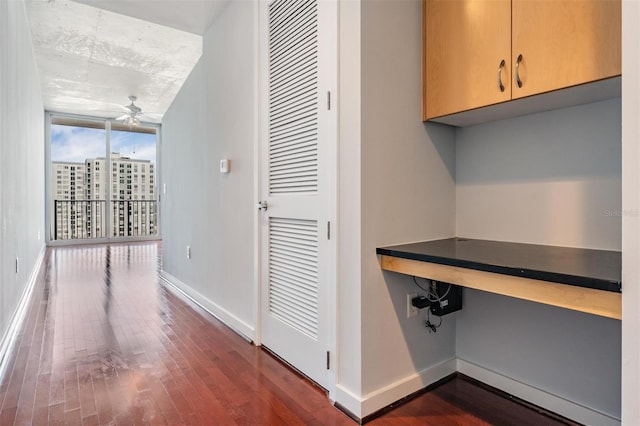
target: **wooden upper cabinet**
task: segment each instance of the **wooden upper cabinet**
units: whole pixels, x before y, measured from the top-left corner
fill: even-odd
[[[512,0],[512,26],[513,36],[512,49],[513,84],[512,95],[514,99],[621,75],[621,0]],[[522,88],[517,85],[515,63],[521,54],[522,59],[518,67],[518,73],[522,82]]]
[[[511,99],[511,0],[424,0],[423,5],[423,45],[426,53],[423,58],[424,83],[423,88],[423,120],[504,101]],[[501,73],[504,91],[499,89],[498,70],[502,60],[506,61]]]
[[[520,98],[614,77],[621,75],[621,0],[423,0],[423,119],[428,120]],[[504,58],[505,64],[500,73],[504,91],[499,90],[499,65]],[[518,75],[522,84],[518,85]]]

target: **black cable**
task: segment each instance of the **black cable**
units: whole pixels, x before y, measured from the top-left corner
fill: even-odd
[[[440,316],[440,320],[438,324],[437,325],[430,322],[430,311],[431,310],[427,309],[427,321],[425,322],[425,326],[430,329],[429,333],[436,333],[438,328],[442,325],[442,320],[443,322],[442,316]]]

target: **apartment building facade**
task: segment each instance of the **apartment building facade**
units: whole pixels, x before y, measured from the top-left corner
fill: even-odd
[[[148,160],[133,159],[117,153],[112,153],[108,163],[106,157],[88,158],[84,163],[68,162],[52,162],[51,192],[52,208],[52,237],[56,240],[83,239],[113,237],[146,236],[157,234],[157,211],[155,183],[155,164]],[[111,224],[110,236],[107,226],[108,220]]]

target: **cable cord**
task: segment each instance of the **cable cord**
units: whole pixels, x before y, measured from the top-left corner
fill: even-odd
[[[440,302],[443,300],[445,300],[451,289],[452,285],[448,283],[448,288],[442,296],[439,296],[433,289],[431,285],[426,288],[422,287],[418,282],[415,276],[412,276],[413,281],[416,286],[425,292],[426,292],[426,296],[429,302]],[[433,283],[433,281],[430,282]]]
[[[448,288],[442,296],[439,296],[432,288],[427,297],[430,302],[440,302],[443,300],[445,300],[451,288],[451,284],[449,284]],[[434,298],[432,300],[431,296],[432,297]]]
[[[437,325],[430,322],[430,311],[431,310],[427,309],[427,319],[425,322],[425,326],[430,329],[429,330],[430,333],[436,333],[438,328],[442,325],[442,320],[443,322],[442,316],[440,316],[440,320],[438,324]]]

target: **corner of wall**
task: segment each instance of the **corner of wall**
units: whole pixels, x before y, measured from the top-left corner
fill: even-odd
[[[336,377],[337,379],[335,400],[355,413],[359,412],[359,400],[362,389],[362,373],[361,300],[362,296],[361,243],[361,85],[360,77],[361,67],[360,0],[339,2],[339,84],[338,106],[339,110],[338,195],[337,259],[336,272],[337,279],[336,310],[338,320],[336,334],[338,357]]]
[[[361,89],[358,121],[360,132],[358,142],[360,170],[359,181],[360,274],[360,312],[359,322],[361,341],[361,392],[350,398],[350,403],[361,416],[366,416],[454,372],[455,315],[448,316],[436,334],[429,333],[420,317],[406,318],[407,293],[419,291],[413,284],[410,277],[381,271],[375,247],[409,242],[450,237],[454,234],[455,180],[455,162],[454,129],[448,126],[423,123],[421,119],[421,1],[414,0],[404,2],[362,2],[359,12],[361,21],[359,55],[361,61],[358,79]]]

